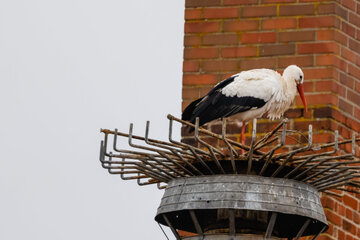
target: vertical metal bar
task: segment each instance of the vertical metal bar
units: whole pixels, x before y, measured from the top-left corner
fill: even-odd
[[[227,210],[229,211],[229,235],[231,236],[235,236],[236,234],[235,219],[235,211],[236,210],[232,209]]]
[[[189,149],[193,147],[191,145],[176,141],[173,139],[172,138],[172,133],[173,117],[174,116],[168,115],[169,121],[169,133],[168,138],[170,142],[171,143],[179,146],[185,149]],[[201,152],[199,153],[209,156],[211,155],[209,153],[198,148],[197,147],[196,151]],[[171,118],[169,117],[171,116]]]
[[[355,132],[353,132],[352,137],[352,155],[354,156],[356,152],[356,145],[355,142],[356,144],[355,137]]]
[[[226,120],[224,117],[222,120],[222,139],[225,143],[227,146],[229,150],[230,158],[232,167],[235,174],[237,173],[236,167],[234,159],[234,152],[238,158],[238,154],[231,145],[226,138]]]
[[[252,138],[250,148],[248,155],[248,166],[247,173],[248,175],[251,171],[252,165],[252,158],[253,154],[254,146],[256,139],[256,132],[257,120],[258,119],[254,118],[253,121]]]
[[[309,127],[308,142],[308,146],[311,147],[312,145],[312,137],[313,139],[312,134],[312,126],[310,123]]]
[[[177,240],[181,240],[181,239],[177,231],[173,226],[167,217],[166,214],[162,214],[163,217],[165,221],[170,228],[173,233],[175,236]]]
[[[281,141],[281,145],[284,145],[286,138],[286,133],[287,123],[286,121],[283,125],[283,128]]]
[[[142,183],[140,180],[140,178],[137,179],[137,184],[140,186],[148,185],[146,183]],[[139,176],[140,176],[139,172],[138,175]]]
[[[335,153],[338,149],[338,130],[335,130],[335,141],[334,145],[335,143],[334,148]]]
[[[174,144],[170,144],[166,145],[163,143],[159,143],[155,142],[148,137],[149,135],[150,121],[147,121],[146,124],[145,136],[144,139],[146,144],[150,145],[165,149],[170,150],[173,155],[173,150],[175,150],[175,149],[180,152],[184,154],[188,154],[187,152],[183,150],[180,146]],[[162,150],[160,150],[163,152],[166,152]],[[168,151],[167,154],[170,154]]]
[[[104,139],[103,150],[104,148],[104,154],[106,154],[107,150],[108,138],[108,134],[105,134]]]
[[[303,225],[296,236],[295,240],[298,240],[302,235],[310,223],[311,220],[312,219],[308,218]]]
[[[265,240],[269,240],[272,234],[273,230],[277,217],[278,213],[276,212],[272,212],[270,220],[265,234]]]
[[[274,160],[280,159],[294,153],[296,154],[300,152],[307,151],[305,150],[310,150],[312,145],[312,125],[309,125],[308,140],[308,145],[304,147],[299,148],[291,151],[286,152],[288,153],[279,154],[274,157]]]
[[[190,215],[193,222],[196,230],[198,234],[198,235],[203,236],[203,232],[197,218],[194,210],[189,210]]]

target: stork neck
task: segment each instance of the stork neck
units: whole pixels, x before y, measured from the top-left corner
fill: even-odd
[[[290,73],[289,68],[286,68],[283,73],[282,75],[284,79],[288,82],[289,81],[291,77],[290,78]]]
[[[288,69],[285,69],[283,75],[283,80],[284,78],[283,85],[284,86],[282,90],[284,95],[289,97],[289,98],[293,99],[296,94],[296,83],[294,79],[291,76],[288,71],[285,71]]]

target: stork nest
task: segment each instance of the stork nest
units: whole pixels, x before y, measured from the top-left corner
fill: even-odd
[[[312,140],[312,128],[310,124],[306,144],[289,147],[284,141],[294,133],[304,135],[298,131],[285,129],[288,121],[286,118],[270,132],[258,139],[256,133],[256,119],[253,123],[251,145],[242,144],[229,138],[226,133],[226,121],[222,121],[222,134],[218,134],[200,127],[197,120],[194,125],[168,114],[169,126],[169,136],[167,142],[149,138],[150,121],[146,123],[145,137],[133,135],[133,124],[130,124],[129,133],[123,133],[116,130],[101,129],[105,139],[101,141],[100,154],[100,159],[103,168],[107,169],[110,174],[118,174],[124,180],[136,180],[139,185],[157,184],[159,189],[166,188],[167,183],[175,178],[205,175],[226,174],[245,174],[292,179],[304,182],[313,186],[319,191],[338,196],[336,192],[328,190],[335,189],[358,193],[360,172],[360,159],[355,156],[355,147],[360,138],[356,138],[354,133],[352,139],[338,141],[338,132],[335,130],[335,141],[331,143],[313,145]],[[174,122],[188,128],[194,128],[193,145],[173,139],[173,126]],[[130,150],[125,149],[124,147],[118,148],[118,141],[120,137],[127,140]],[[350,145],[353,152],[347,153],[338,149]],[[207,139],[212,139],[221,142],[220,146],[214,146]]]

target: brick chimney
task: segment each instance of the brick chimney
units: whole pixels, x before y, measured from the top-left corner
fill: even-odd
[[[183,109],[192,101],[206,94],[216,83],[237,72],[255,68],[271,68],[281,72],[287,65],[295,64],[303,69],[305,77],[304,89],[310,109],[305,113],[298,95],[291,109],[284,115],[290,119],[289,124],[291,128],[306,132],[309,124],[313,125],[315,144],[334,140],[334,130],[339,130],[340,138],[350,138],[353,131],[360,133],[360,2],[353,0],[316,1],[312,0],[186,0],[183,75]],[[330,226],[329,230],[318,239],[344,240],[360,239],[360,195],[337,191],[343,198],[323,194],[322,201]],[[258,119],[258,131],[261,136],[279,122],[271,122],[265,119]],[[235,122],[228,124],[228,131],[231,137],[238,140],[240,131]],[[219,124],[215,122],[206,126],[213,131],[219,130]],[[250,127],[246,133],[250,141]],[[355,155],[360,156],[358,146]],[[300,138],[293,141],[302,141]]]

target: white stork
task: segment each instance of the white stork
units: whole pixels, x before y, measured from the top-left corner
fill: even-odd
[[[181,118],[195,124],[196,117],[199,117],[199,124],[200,126],[206,123],[219,118],[228,117],[237,114],[236,117],[243,123],[241,131],[242,137],[242,143],[244,143],[245,122],[265,115],[272,120],[282,117],[284,113],[290,106],[293,101],[296,94],[297,89],[307,112],[307,105],[302,86],[304,79],[304,75],[301,69],[295,65],[290,65],[284,71],[282,77],[278,72],[268,69],[255,69],[241,72],[232,76],[229,78],[220,82],[205,96],[192,102],[184,111]]]

